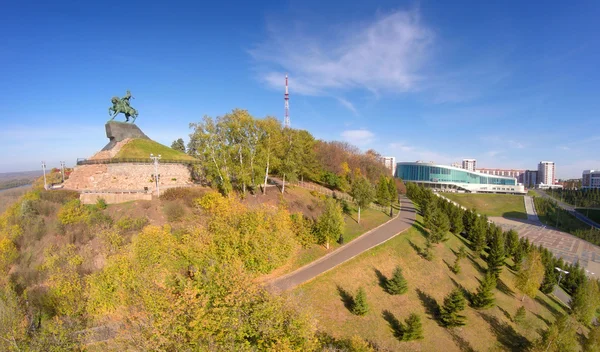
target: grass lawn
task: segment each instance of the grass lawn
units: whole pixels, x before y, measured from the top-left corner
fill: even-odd
[[[462,260],[460,274],[454,274],[449,269],[455,258],[455,253],[463,243],[463,239],[452,235],[447,242],[436,246],[432,262],[424,259],[417,254],[415,247],[424,247],[425,242],[419,216],[418,223],[406,232],[296,288],[292,293],[310,305],[319,321],[319,330],[338,339],[348,339],[356,335],[377,345],[381,350],[398,351],[456,351],[521,350],[540,337],[539,332],[555,319],[556,313],[563,313],[562,307],[556,300],[539,292],[534,301],[528,297],[521,303],[521,296],[514,287],[514,274],[504,266],[495,295],[497,306],[486,310],[476,310],[468,306],[463,313],[467,318],[467,326],[449,329],[440,326],[435,318],[437,306],[443,304],[443,297],[459,285],[472,292],[476,290],[486,265],[482,259],[476,258],[468,249],[469,257]],[[413,312],[421,316],[425,339],[415,342],[400,342],[392,328],[398,320],[402,322]],[[381,287],[382,277],[390,277],[396,265],[400,265],[409,285],[409,290],[405,295],[394,296],[387,294]],[[352,315],[347,307],[348,294],[354,295],[360,286],[365,289],[370,310],[364,317]],[[526,321],[518,326],[509,319],[523,303],[527,310]]]
[[[527,219],[523,196],[500,194],[472,194],[450,193],[442,193],[443,196],[454,201],[463,206],[469,209],[474,208],[480,213],[489,216],[495,216],[508,218]]]
[[[593,221],[600,223],[600,209],[593,209],[577,208],[576,211],[584,215]]]
[[[118,154],[114,157],[119,158],[129,158],[142,159],[144,158],[149,159],[150,154],[161,155],[162,159],[169,160],[179,160],[183,161],[188,160],[197,160],[194,158],[186,154],[151,140],[143,139],[133,139],[122,147]]]

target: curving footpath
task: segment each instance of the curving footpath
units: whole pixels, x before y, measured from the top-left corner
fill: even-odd
[[[354,240],[312,263],[300,268],[293,272],[272,281],[269,285],[277,291],[286,291],[312,279],[321,274],[343,263],[368,250],[389,240],[412,226],[415,220],[416,214],[413,204],[407,197],[401,197],[401,211],[395,218],[364,234]]]

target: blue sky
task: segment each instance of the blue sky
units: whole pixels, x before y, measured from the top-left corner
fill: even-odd
[[[188,123],[199,121],[204,115],[219,116],[237,107],[247,109],[256,117],[283,116],[283,78],[286,72],[290,75],[290,113],[292,126],[309,130],[317,138],[349,141],[364,149],[373,148],[400,161],[428,160],[446,164],[466,158],[476,158],[480,167],[535,168],[539,160],[554,160],[559,178],[580,177],[583,169],[600,168],[600,40],[599,1],[506,1],[494,3],[483,1],[380,1],[334,2],[312,1],[168,2],[150,6],[149,2],[23,1],[3,3],[0,13],[0,144],[0,172],[38,169],[42,160],[56,167],[62,159],[72,166],[78,157],[90,157],[107,143],[104,130],[111,98],[130,89],[135,98],[131,104],[141,113],[136,123],[148,136],[168,146],[177,137],[189,137]]]

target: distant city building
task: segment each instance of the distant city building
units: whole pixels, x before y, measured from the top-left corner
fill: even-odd
[[[563,189],[572,190],[576,190],[581,189],[581,187],[582,179],[569,179],[565,180],[560,180],[556,183],[562,185]]]
[[[546,185],[550,186],[554,184],[555,178],[555,163],[550,161],[541,161],[538,166],[537,183],[538,184]]]
[[[516,178],[519,183],[524,183],[524,178],[525,170],[517,169],[509,169],[479,168],[481,169],[476,169],[476,171],[481,173],[498,176],[505,176],[512,177]]]
[[[534,188],[537,183],[537,179],[538,171],[536,170],[526,170],[524,174],[523,182],[522,182],[526,187],[530,188]]]
[[[585,170],[582,174],[582,179],[581,188],[584,189],[600,189],[600,170]]]
[[[460,162],[455,162],[451,164],[451,167],[460,168],[462,168],[462,166]]]
[[[462,168],[469,171],[474,172],[475,172],[476,168],[476,159],[463,159],[462,164]]]
[[[412,182],[442,191],[459,192],[484,193],[502,193],[521,194],[525,193],[523,185],[518,184],[516,178],[512,177],[487,175],[449,166],[420,162],[398,162],[396,170],[395,177],[400,178],[406,182]]]
[[[396,167],[395,157],[382,157],[382,161],[385,167],[389,169],[391,173],[392,177],[395,173]]]

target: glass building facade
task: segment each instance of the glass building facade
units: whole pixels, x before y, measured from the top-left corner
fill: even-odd
[[[413,182],[453,183],[484,185],[499,185],[514,186],[518,183],[515,178],[507,177],[502,177],[472,172],[462,169],[446,166],[423,163],[397,163],[397,165],[395,177],[400,178],[404,181]]]

